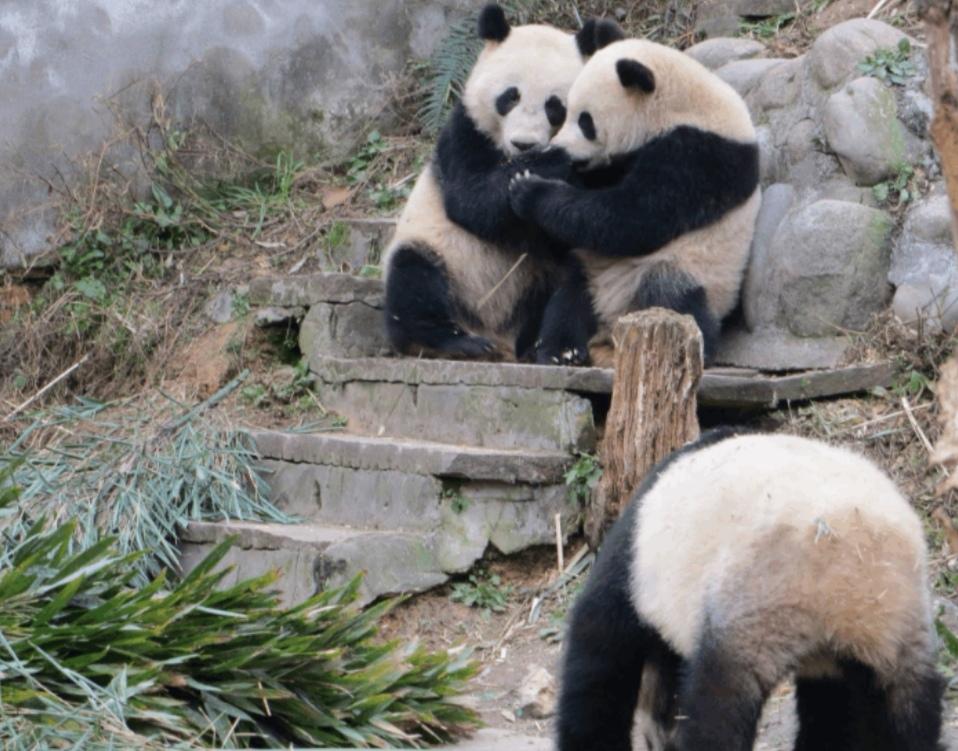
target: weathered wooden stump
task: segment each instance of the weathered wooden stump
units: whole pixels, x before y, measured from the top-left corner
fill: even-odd
[[[589,544],[596,549],[605,531],[615,520],[646,473],[662,458],[699,435],[696,394],[703,371],[703,345],[700,331],[691,317],[660,308],[654,308],[630,314],[619,319],[614,328],[615,372],[612,399],[600,452],[604,473],[587,509],[584,527]]]

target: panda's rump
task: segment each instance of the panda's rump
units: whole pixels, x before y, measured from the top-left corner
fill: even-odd
[[[514,324],[516,309],[536,286],[544,283],[550,269],[539,259],[527,258],[516,266],[520,253],[485,242],[453,222],[446,215],[440,186],[434,175],[433,166],[428,166],[420,176],[398,221],[396,231],[385,258],[384,267],[388,276],[391,256],[398,248],[411,243],[425,246],[431,249],[441,261],[458,304],[482,324],[486,335],[506,335]]]
[[[693,654],[705,628],[721,633],[723,642],[746,651],[763,647],[792,650],[789,658],[796,664],[824,651],[853,657],[884,672],[892,668],[911,633],[921,634],[927,619],[923,534],[917,518],[891,482],[871,464],[855,454],[790,436],[744,436],[730,439],[676,461],[642,499],[634,542],[633,599],[638,612],[684,657]]]
[[[644,277],[652,267],[666,262],[688,275],[704,288],[712,312],[719,318],[726,316],[737,304],[741,284],[748,260],[754,226],[761,200],[760,190],[756,190],[748,200],[709,226],[683,234],[659,250],[646,256],[626,258],[612,258],[581,250],[576,252],[585,267],[596,312],[607,328],[618,318],[630,311]]]

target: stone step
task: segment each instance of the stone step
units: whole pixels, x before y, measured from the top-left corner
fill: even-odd
[[[368,434],[426,438],[437,441],[506,449],[521,447],[525,449],[594,452],[596,440],[592,403],[569,387],[596,388],[590,381],[605,374],[595,369],[555,368],[526,365],[375,358],[352,360],[337,358],[313,358],[317,389],[323,405],[347,418],[350,431]]]
[[[545,390],[561,390],[584,394],[610,394],[615,373],[610,369],[460,361],[373,357],[350,359],[316,356],[310,358],[311,367],[320,383],[344,389],[347,385],[377,382],[416,385],[505,386]],[[728,367],[707,369],[701,379],[698,395],[699,404],[708,407],[752,407],[773,408],[787,401],[798,401],[865,391],[878,386],[888,386],[894,378],[896,370],[892,362],[879,362],[780,374],[767,374],[754,369]],[[374,424],[372,416],[363,418]]]
[[[469,480],[486,480],[512,484],[521,483],[537,485],[561,483],[571,459],[567,453],[558,451],[508,449],[462,446],[421,440],[375,437],[336,433],[294,433],[268,430],[250,432],[262,457],[286,462],[327,465],[363,470],[394,470],[410,474]]]
[[[365,575],[359,595],[364,603],[385,595],[424,590],[445,582],[448,577],[439,567],[434,539],[430,535],[361,530],[323,525],[301,524],[289,525],[226,521],[222,522],[191,522],[184,531],[180,541],[181,567],[189,572],[219,543],[231,537],[236,538],[233,546],[219,566],[232,568],[222,584],[228,586],[244,579],[261,576],[274,569],[280,572],[277,588],[285,605],[296,604],[326,587],[342,586],[360,571]]]

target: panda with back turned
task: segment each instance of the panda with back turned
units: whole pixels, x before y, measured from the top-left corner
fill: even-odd
[[[537,361],[583,364],[589,361],[589,345],[608,343],[615,319],[631,311],[658,305],[692,315],[703,333],[707,360],[715,352],[721,321],[737,304],[760,202],[759,155],[755,131],[744,101],[729,85],[684,53],[649,41],[627,40],[614,21],[591,22],[577,35],[580,51],[589,58],[569,94],[568,118],[551,145],[568,154],[579,169],[579,184],[518,171],[510,186],[512,210],[563,245],[577,249],[566,267],[565,277],[547,307],[537,352]]]
[[[583,64],[574,36],[544,25],[510,26],[500,6],[487,5],[479,15],[478,34],[486,43],[463,89],[462,96],[441,133],[432,162],[420,176],[401,215],[385,260],[385,324],[390,343],[401,353],[417,355],[423,352],[446,357],[480,357],[494,353],[525,355],[536,338],[545,305],[551,295],[561,249],[554,240],[516,216],[510,208],[508,182],[517,167],[548,176],[566,177],[571,167],[565,154],[543,151],[564,120],[566,95]]]
[[[764,703],[774,688],[789,675],[796,678],[798,725],[794,751],[945,751],[940,742],[943,680],[936,670],[936,643],[927,582],[926,548],[921,521],[890,480],[868,460],[845,449],[790,435],[739,435],[723,429],[706,434],[653,469],[603,543],[589,581],[574,606],[567,635],[558,709],[558,751],[630,751],[633,720],[640,694],[654,725],[646,727],[643,751],[750,751]]]

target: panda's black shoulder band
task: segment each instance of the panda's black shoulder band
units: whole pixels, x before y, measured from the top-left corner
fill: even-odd
[[[510,32],[510,26],[503,10],[498,4],[492,3],[485,6],[480,13],[478,21],[478,34],[480,38],[487,41],[502,42],[507,38]]]

